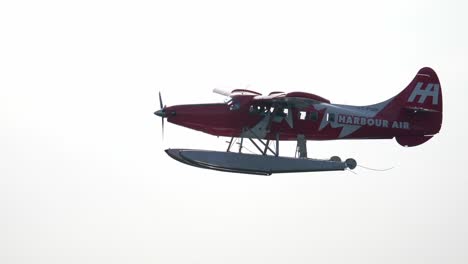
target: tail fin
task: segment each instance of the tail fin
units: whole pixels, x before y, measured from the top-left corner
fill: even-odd
[[[397,96],[402,99],[404,104],[406,108],[425,109],[431,111],[442,112],[442,95],[440,83],[435,71],[428,67],[420,69],[413,81]]]
[[[403,146],[415,146],[423,143],[430,139],[435,134],[439,132],[442,124],[442,89],[438,77],[433,69],[426,67],[419,70],[415,77],[412,81],[401,93],[397,95],[395,99],[403,109],[400,113],[406,117],[410,121],[411,127],[411,131],[410,135],[401,136],[397,136],[396,139],[399,144]]]

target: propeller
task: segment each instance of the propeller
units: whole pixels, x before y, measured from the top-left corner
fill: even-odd
[[[160,110],[154,112],[154,114],[161,117],[162,123],[162,137],[164,140],[164,118],[167,117],[166,114],[166,107],[167,106],[163,105],[161,94],[161,92],[159,92],[159,96]]]

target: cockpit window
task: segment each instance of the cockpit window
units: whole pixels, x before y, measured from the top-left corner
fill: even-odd
[[[232,111],[238,110],[240,107],[240,103],[236,101],[231,99],[231,101],[230,99],[227,103],[229,107],[229,110]]]

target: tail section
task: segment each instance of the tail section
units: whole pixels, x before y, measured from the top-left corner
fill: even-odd
[[[414,146],[422,144],[431,138],[435,134],[439,132],[442,124],[442,89],[438,77],[433,69],[426,67],[419,70],[412,82],[399,94],[393,99],[400,107],[399,118],[407,120],[410,125],[410,129],[408,135],[397,136],[396,139],[399,144],[403,146]]]
[[[411,83],[397,96],[402,102],[406,108],[411,109],[418,109],[437,112],[442,112],[442,93],[440,83],[435,71],[430,68],[426,67],[421,69],[417,74]]]

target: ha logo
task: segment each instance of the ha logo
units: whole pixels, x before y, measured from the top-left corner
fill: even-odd
[[[409,98],[408,97],[408,102],[413,102],[416,98],[416,96],[420,96],[418,101],[416,102],[420,104],[423,104],[425,103],[427,97],[432,97],[432,103],[433,105],[437,105],[438,103],[439,89],[440,88],[439,84],[428,83],[424,90],[420,88],[422,88],[424,82],[418,82],[416,85]]]

